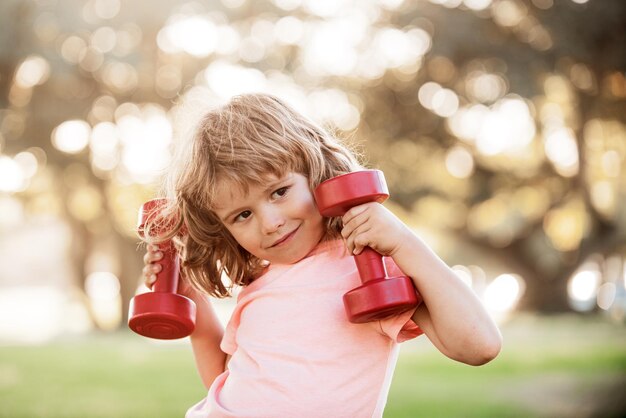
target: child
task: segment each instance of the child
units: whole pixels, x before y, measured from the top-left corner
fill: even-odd
[[[324,180],[362,168],[351,152],[320,128],[272,95],[257,94],[234,97],[229,103],[204,115],[190,143],[178,156],[169,177],[167,193],[171,206],[162,217],[177,220],[171,235],[177,244],[185,283],[182,292],[197,303],[197,325],[190,338],[200,376],[208,391],[208,396],[189,410],[186,417],[382,417],[398,353],[398,343],[423,334],[447,357],[472,365],[482,365],[497,356],[501,345],[500,333],[474,294],[409,228],[378,202],[353,207],[340,219],[323,218],[317,210],[311,191]],[[408,275],[425,301],[416,309],[385,320],[361,324],[348,323],[342,300],[343,294],[361,284],[352,255],[360,252],[367,245],[385,256],[389,276]],[[224,276],[233,284],[242,286],[234,311],[225,330],[219,324],[207,296],[224,297],[231,293]],[[158,248],[150,243],[144,259],[146,285],[152,286],[160,269]]]

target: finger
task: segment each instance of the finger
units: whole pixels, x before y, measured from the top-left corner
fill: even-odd
[[[151,253],[150,260],[151,263],[161,260],[163,257],[163,253],[159,251],[153,253]]]
[[[156,274],[151,274],[150,276],[146,278],[145,282],[144,282],[147,288],[152,289],[157,279],[157,278]]]
[[[160,260],[163,258],[163,253],[159,251],[155,252],[148,252],[144,255],[143,260],[144,260],[144,264],[150,264]]]
[[[368,224],[363,224],[353,231],[352,238],[352,254],[357,255],[361,253],[364,247],[371,246],[371,239],[370,234],[371,228]]]
[[[346,245],[348,250],[351,254],[356,255],[361,253],[363,248],[370,245],[369,244],[370,241],[369,232],[372,228],[367,224],[361,224],[348,235],[345,239]]]
[[[341,234],[344,238],[349,236],[351,234],[362,225],[369,220],[369,214],[367,211],[363,211],[358,214],[350,219],[349,221],[344,223],[342,229]]]
[[[159,246],[155,244],[147,244],[146,248],[147,252],[149,252],[153,253],[160,250]]]
[[[353,254],[356,255],[360,254],[363,250],[366,247],[370,246],[370,244],[369,240],[365,234],[360,234],[362,235],[357,236],[354,241],[354,247]]]
[[[342,218],[342,221],[344,225],[348,224],[354,218],[361,214],[367,210],[369,204],[365,204],[359,205],[352,208],[345,213]]]
[[[352,238],[348,237],[344,237],[344,242],[347,250],[349,254],[352,254],[353,250],[352,242]]]
[[[156,275],[162,271],[162,266],[159,264],[147,264],[142,270],[142,275],[147,279],[152,275]]]

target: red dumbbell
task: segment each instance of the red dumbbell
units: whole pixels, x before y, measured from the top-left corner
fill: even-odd
[[[177,293],[179,278],[179,260],[172,242],[168,240],[159,244],[159,249],[164,255],[160,262],[162,269],[157,275],[157,280],[153,287],[153,291],[137,295],[130,301],[128,326],[135,332],[146,337],[164,340],[182,338],[191,334],[195,328],[196,306],[192,300]],[[160,208],[166,203],[165,199],[155,199],[144,203],[139,212],[138,229],[139,234],[143,237],[145,224],[159,212]],[[148,231],[157,235],[160,231]]]
[[[410,278],[403,276],[388,278],[381,254],[366,246],[359,255],[354,256],[361,280],[362,285],[346,293],[343,298],[346,312],[351,323],[362,323],[378,320],[404,312],[417,306],[421,301],[421,297],[417,293]],[[378,170],[364,170],[338,176],[323,182],[317,187],[314,193],[318,208],[323,216],[332,217],[342,216],[352,207],[369,202],[377,202],[381,203],[389,197],[388,190],[383,173]]]

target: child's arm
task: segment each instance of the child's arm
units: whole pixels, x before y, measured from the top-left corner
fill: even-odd
[[[188,297],[196,303],[196,324],[194,332],[190,336],[191,342],[197,369],[204,385],[208,389],[218,375],[224,371],[227,361],[227,355],[219,348],[224,332],[221,324],[218,320],[208,296],[204,295],[188,286],[182,285],[179,290],[181,294]],[[152,287],[156,280],[156,273],[161,272],[162,266],[158,261],[163,257],[157,246],[149,245],[144,258],[145,265],[143,270],[146,286]]]
[[[430,248],[401,221],[381,204],[375,203],[368,203],[351,208],[342,218],[344,225],[342,234],[350,251],[360,253],[364,246],[369,246],[384,256],[391,256],[400,269],[411,278],[423,298],[423,302],[416,311],[412,318],[438,349],[447,356],[455,360],[472,365],[484,364],[496,357],[501,348],[502,338],[499,330],[474,293]]]
[[[196,326],[194,331],[190,337],[191,342],[197,369],[204,385],[208,389],[218,375],[224,372],[227,362],[227,355],[220,349],[220,345],[223,335],[223,328],[216,315],[208,296],[192,290],[185,291],[185,296],[190,297],[196,303]]]

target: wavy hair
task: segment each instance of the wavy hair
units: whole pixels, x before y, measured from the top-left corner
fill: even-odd
[[[204,114],[187,143],[182,144],[175,156],[164,185],[167,204],[153,223],[175,226],[157,238],[144,238],[151,243],[173,238],[180,256],[182,273],[194,288],[216,297],[230,296],[233,285],[247,286],[263,270],[264,262],[243,249],[232,236],[214,212],[216,190],[220,181],[232,181],[247,192],[250,186],[263,184],[269,174],[280,177],[290,171],[306,176],[311,191],[324,180],[360,169],[361,166],[355,153],[325,130],[276,97],[266,94],[249,94],[234,97],[226,104]],[[339,237],[341,227],[339,218],[325,218],[325,239]],[[227,276],[231,284],[225,284]]]

